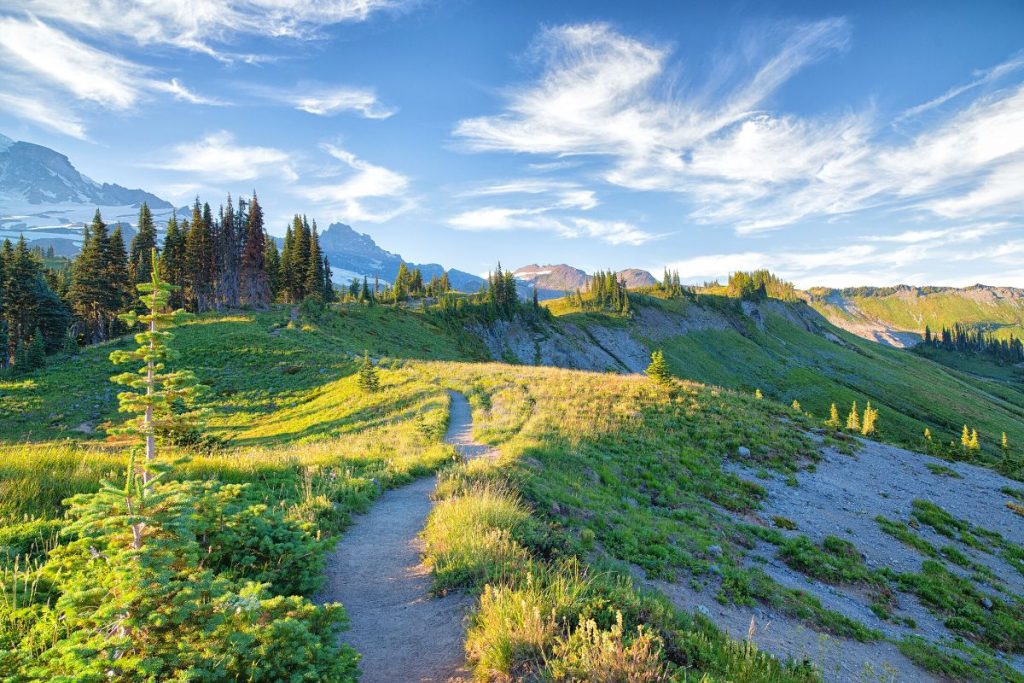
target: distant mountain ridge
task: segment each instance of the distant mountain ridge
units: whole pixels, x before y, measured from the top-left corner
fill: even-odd
[[[586,287],[592,276],[581,269],[565,264],[538,265],[534,263],[523,266],[513,271],[516,279],[528,285],[530,290],[536,287],[539,299],[548,299],[562,297],[565,293],[587,288]],[[620,279],[625,281],[628,288],[635,288],[654,285],[657,281],[649,272],[639,269],[626,269],[617,273]]]
[[[935,332],[958,323],[983,326],[1000,336],[1024,337],[1024,289],[976,284],[965,288],[930,286],[859,287],[840,289],[812,288],[807,292],[811,305],[836,325],[862,337],[899,347],[911,346],[921,339],[926,327]]]
[[[321,248],[330,261],[336,282],[346,284],[353,278],[367,277],[371,282],[375,276],[385,282],[393,282],[403,261],[410,268],[418,268],[425,280],[441,276],[446,270],[442,265],[434,263],[419,264],[406,261],[399,255],[383,249],[367,234],[360,233],[345,223],[333,223],[320,236]],[[450,283],[454,289],[467,292],[477,291],[484,283],[484,278],[456,269],[447,269]]]

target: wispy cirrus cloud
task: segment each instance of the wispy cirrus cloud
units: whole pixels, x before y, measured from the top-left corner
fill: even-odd
[[[0,54],[3,58],[4,69],[0,69],[0,82],[10,94],[0,100],[0,105],[15,115],[78,138],[86,138],[85,127],[81,119],[67,103],[66,96],[95,108],[117,111],[131,110],[142,101],[158,93],[168,94],[177,99],[195,104],[218,104],[215,100],[194,93],[177,79],[164,80],[157,78],[152,69],[93,47],[33,17],[23,18],[0,16]]]
[[[249,86],[245,88],[258,97],[291,107],[297,110],[319,116],[332,116],[342,113],[355,113],[367,119],[387,119],[397,113],[397,108],[388,106],[382,103],[373,88],[339,85],[327,85],[319,83],[303,82],[292,88],[270,88],[263,86]]]
[[[502,113],[460,120],[452,132],[466,151],[527,153],[552,157],[590,157],[606,183],[634,190],[670,193],[687,199],[689,215],[697,222],[731,226],[742,235],[812,220],[828,220],[872,209],[907,211],[929,217],[1005,216],[1024,200],[1024,185],[1011,181],[1024,154],[1024,85],[988,91],[917,131],[911,139],[893,139],[873,108],[807,117],[771,110],[772,97],[783,84],[808,65],[847,47],[851,31],[846,21],[838,18],[810,23],[782,25],[737,50],[751,60],[725,59],[705,82],[679,88],[672,76],[678,71],[669,47],[646,43],[598,23],[545,29],[531,52],[542,68],[537,80],[507,91]],[[1019,71],[1023,60],[1019,55],[912,111],[941,110],[964,94],[993,84]]]
[[[223,48],[234,43],[234,36],[241,34],[279,38],[313,39],[319,37],[322,29],[335,24],[361,22],[380,12],[400,10],[412,4],[406,0],[72,0],[24,0],[22,7],[37,16],[83,31],[127,39],[145,46],[156,44],[196,51],[224,59],[251,58],[251,55],[234,55]]]
[[[600,204],[595,192],[574,182],[527,178],[504,181],[475,187],[458,194],[462,198],[503,198],[504,206],[487,205],[465,209],[449,218],[448,224],[455,229],[473,231],[539,230],[551,232],[566,238],[591,237],[611,245],[639,245],[660,237],[628,222],[581,215],[580,211],[590,211]]]
[[[409,196],[410,181],[405,175],[362,159],[351,152],[335,144],[324,144],[321,149],[344,165],[345,169],[335,181],[304,185],[296,188],[295,193],[307,200],[313,202],[324,212],[335,218],[351,222],[386,222],[414,207],[416,202]]]

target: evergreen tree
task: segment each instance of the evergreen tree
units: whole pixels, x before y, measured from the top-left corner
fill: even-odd
[[[833,429],[839,429],[841,425],[839,413],[836,404],[832,401],[830,408],[830,415],[825,425]]]
[[[215,279],[216,257],[212,222],[208,203],[204,208],[197,197],[193,206],[191,226],[185,238],[186,274],[185,301],[189,309],[198,312],[212,310],[214,301],[213,292]]]
[[[131,291],[133,284],[131,276],[128,256],[120,224],[117,224],[107,243],[105,259],[107,266],[107,279],[111,300],[111,310],[116,316],[111,319],[108,337],[113,337],[123,332],[123,325],[116,315],[125,310],[131,305]]]
[[[296,257],[295,246],[295,232],[293,228],[294,224],[299,222],[299,217],[296,215],[292,224],[287,227],[280,259],[280,287],[285,303],[296,303],[295,261]]]
[[[240,273],[240,301],[242,305],[260,309],[266,309],[270,302],[270,288],[264,260],[265,244],[265,235],[263,223],[263,214],[256,195],[254,194],[248,208],[248,220],[246,244],[242,254]]]
[[[305,218],[295,215],[293,230],[295,232],[294,253],[292,265],[293,271],[292,277],[294,288],[292,295],[292,301],[297,303],[303,300],[307,294],[306,286],[308,269],[310,261],[311,245],[311,234],[310,227]]]
[[[169,305],[173,308],[184,307],[184,299],[183,292],[185,284],[185,235],[177,220],[175,212],[168,221],[162,254],[162,262],[163,276],[167,282],[175,287],[171,295]]]
[[[226,202],[226,207],[221,208],[216,238],[217,266],[216,294],[219,307],[233,308],[239,306],[239,273],[241,254],[244,243],[244,233],[241,225],[237,225],[232,199],[229,193]]]
[[[91,225],[84,234],[82,248],[73,265],[69,296],[74,314],[82,321],[87,343],[104,341],[107,337],[123,303],[123,291],[110,288],[111,264],[111,245],[106,226],[98,209]]]
[[[359,294],[359,299],[361,302],[372,303],[372,296],[369,290],[368,283],[366,276],[364,276],[361,288]]]
[[[314,220],[310,233],[309,256],[305,273],[304,286],[306,297],[321,301],[325,300],[324,289],[325,275],[324,271],[323,256],[320,245],[315,222]]]
[[[323,262],[323,271],[324,275],[323,290],[323,300],[327,303],[334,302],[335,298],[330,262],[328,257],[324,255]]]
[[[864,411],[861,429],[861,434],[865,436],[873,434],[876,430],[877,412],[871,405],[870,401],[868,401]]]
[[[151,256],[152,251],[156,246],[156,230],[152,215],[147,203],[143,202],[140,208],[137,233],[132,239],[130,248],[129,269],[130,278],[132,283],[145,282],[149,280],[152,267]]]
[[[44,339],[41,330],[37,327],[34,332],[26,352],[26,366],[28,370],[40,369],[44,367],[46,362],[45,355],[46,355]]]
[[[376,393],[380,389],[378,373],[368,355],[368,351],[365,351],[363,360],[358,371],[358,387],[365,393]]]
[[[192,372],[187,371],[165,372],[166,364],[178,356],[168,345],[174,335],[166,330],[186,317],[182,308],[169,312],[168,307],[173,286],[161,279],[155,247],[151,253],[153,265],[150,283],[139,283],[140,300],[148,312],[141,315],[132,311],[121,316],[129,326],[143,325],[146,329],[135,337],[138,347],[132,351],[117,350],[110,353],[110,361],[116,365],[135,361],[143,364],[136,372],[124,372],[112,377],[111,381],[129,387],[118,395],[121,412],[137,414],[137,418],[128,422],[119,432],[137,435],[145,442],[146,462],[152,462],[156,456],[156,437],[159,430],[180,429],[183,423],[195,423],[196,413],[177,414],[173,408],[178,401],[189,405],[201,388]],[[148,470],[144,470],[143,483],[148,484]]]
[[[651,355],[651,362],[645,372],[649,377],[660,384],[670,384],[672,375],[669,370],[662,351],[656,349]]]
[[[270,291],[271,301],[276,301],[283,296],[283,272],[281,258],[275,241],[271,236],[264,234],[264,261],[265,267],[268,277],[268,284]]]
[[[860,422],[860,418],[856,401],[854,401],[852,405],[851,410],[847,418],[846,425],[847,430],[852,431],[859,431],[861,426]]]
[[[409,280],[411,279],[411,275],[405,263],[401,262],[392,288],[395,302],[406,298],[408,295]]]

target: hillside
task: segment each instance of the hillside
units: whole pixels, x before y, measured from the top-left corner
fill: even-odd
[[[983,326],[999,337],[1024,336],[1024,291],[1008,287],[992,287],[978,284],[967,288],[923,287],[856,288],[835,290],[817,288],[809,291],[810,304],[834,324],[862,337],[898,347],[911,346],[922,338],[927,325],[934,332],[958,323]]]
[[[863,407],[868,400],[883,413],[883,437],[910,448],[921,448],[924,429],[930,429],[936,441],[958,440],[964,422],[979,430],[987,457],[999,458],[999,435],[1005,430],[1013,442],[1024,443],[1024,382],[1020,377],[1007,381],[964,373],[909,353],[867,341],[834,326],[806,304],[771,300],[758,304],[712,295],[668,300],[636,294],[633,317],[581,311],[561,299],[544,303],[555,315],[554,323],[525,325],[500,321],[488,327],[471,328],[486,344],[493,358],[526,364],[549,365],[600,371],[641,372],[648,364],[651,350],[662,348],[671,369],[679,377],[751,392],[756,391],[787,404],[796,399],[806,411],[825,417],[832,401],[844,412],[855,399]]]
[[[267,313],[207,314],[175,331],[180,361],[208,384],[206,440],[172,448],[166,457],[180,479],[244,484],[253,501],[272,504],[254,511],[270,562],[247,566],[243,554],[214,552],[206,562],[225,574],[269,582],[274,594],[311,595],[319,585],[328,546],[313,539],[344,537],[350,514],[365,510],[385,490],[441,467],[438,501],[424,529],[426,557],[436,592],[471,595],[466,654],[477,675],[527,676],[573,670],[585,680],[596,661],[580,624],[593,621],[594,636],[644,670],[730,681],[850,680],[883,665],[909,680],[943,670],[953,680],[1022,680],[1014,656],[1024,645],[1010,615],[1021,603],[1024,549],[1007,502],[1021,486],[971,465],[948,464],[820,428],[822,420],[791,408],[781,386],[799,386],[802,404],[842,389],[864,400],[847,375],[878,365],[865,383],[892,373],[894,358],[912,358],[911,370],[892,378],[885,391],[942,381],[944,370],[926,360],[871,345],[832,329],[807,311],[769,303],[756,308],[711,301],[651,300],[635,307],[636,320],[562,310],[546,330],[552,344],[601,346],[612,362],[634,362],[619,352],[628,338],[645,351],[643,334],[656,336],[678,374],[687,369],[745,382],[733,363],[742,356],[755,374],[741,392],[685,381],[662,387],[641,376],[491,363],[480,339],[434,321],[429,311],[347,305],[310,317],[279,306]],[[37,557],[72,558],[73,547],[46,545],[70,494],[95,491],[100,477],[115,478],[126,454],[104,439],[104,421],[120,422],[106,354],[129,343],[119,340],[53,360],[48,370],[0,382],[0,511],[2,558],[29,551]],[[498,458],[449,467],[451,450],[441,442],[449,388],[470,397],[477,439],[500,449]],[[890,493],[876,480],[836,493],[826,487],[847,466],[869,479],[892,457],[928,474],[903,474],[920,485],[893,485]],[[1007,418],[1011,407],[951,379],[921,400],[937,401],[937,393]],[[375,357],[383,388],[378,394],[359,392],[354,374],[363,348]],[[879,403],[883,438],[899,436],[905,408],[892,397]],[[315,631],[322,645],[291,649],[292,670],[314,671],[309,653],[327,646],[329,631]],[[0,602],[0,644],[7,649],[21,630]],[[828,522],[791,502],[800,495],[830,506]],[[949,616],[948,603],[983,601],[993,605]],[[909,545],[898,553],[882,540],[880,552],[875,536],[890,532]],[[826,363],[828,383],[811,382],[810,362]],[[520,608],[546,617],[535,629],[522,622]],[[256,668],[253,680],[276,680],[274,672]],[[862,508],[885,511],[882,522],[860,514]],[[973,491],[971,500],[955,504],[954,490]],[[750,627],[752,641],[781,660],[742,643]],[[43,627],[37,616],[20,614],[21,623]],[[273,599],[266,595],[260,609],[272,615]],[[749,386],[760,386],[766,397],[758,401]],[[797,343],[808,347],[787,364]],[[343,649],[333,661],[350,662]]]

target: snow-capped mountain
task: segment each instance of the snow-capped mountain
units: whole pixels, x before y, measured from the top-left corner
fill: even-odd
[[[81,239],[82,226],[91,221],[97,207],[108,224],[120,222],[126,226],[136,223],[139,207],[143,201],[147,202],[158,223],[164,223],[173,209],[171,203],[140,189],[129,189],[117,184],[99,183],[80,173],[65,155],[43,146],[14,140],[0,134],[0,238],[16,238],[23,233],[29,242],[43,247],[52,246],[58,254],[71,255],[77,252]]]
[[[540,299],[558,298],[566,293],[586,288],[591,276],[581,269],[564,264],[541,265],[529,264],[513,271],[516,279],[532,288],[536,288]],[[657,281],[649,272],[638,269],[627,269],[617,272],[619,279],[624,280],[628,289],[654,285]]]

